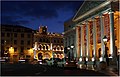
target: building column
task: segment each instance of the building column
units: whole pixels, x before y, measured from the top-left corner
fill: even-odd
[[[120,27],[118,24],[118,32],[119,30],[118,35],[118,52],[117,50],[119,56],[120,52],[120,29],[119,31]],[[119,23],[120,23],[120,22],[119,21]]]
[[[102,55],[101,58],[103,62],[104,60],[105,51],[104,53],[105,49],[105,48],[103,40],[104,34],[104,28],[103,17],[101,13],[100,16],[99,15],[100,19],[101,32],[101,52],[102,50],[101,55]]]
[[[115,37],[114,32],[114,13],[111,9],[109,12],[110,24],[110,55],[111,53],[113,57],[113,61],[116,61],[115,50],[115,39],[114,35]]]
[[[76,47],[75,45],[76,51],[76,57],[79,58],[80,58],[80,27],[79,24],[76,28]]]
[[[96,23],[95,18],[92,18],[93,24],[93,32],[92,30],[93,34],[93,53],[95,60],[96,58],[96,50],[97,52],[96,45],[96,25],[95,21]]]
[[[84,51],[83,47],[84,43],[84,35],[83,26],[81,26],[81,32],[80,30],[81,38],[81,51],[80,56],[81,58],[85,56],[85,54],[83,53],[86,53],[82,51]]]
[[[87,57],[89,61],[90,55],[90,39],[89,32],[89,28],[88,21],[86,21],[86,34],[87,46]]]
[[[76,28],[75,30],[75,34],[74,32],[72,39],[73,37],[73,46],[74,44],[73,53],[73,57],[75,61],[77,56],[77,52],[76,47],[77,49],[76,44]]]
[[[38,50],[38,46],[37,42],[35,42],[34,51],[34,59],[37,59],[36,54],[37,48]]]

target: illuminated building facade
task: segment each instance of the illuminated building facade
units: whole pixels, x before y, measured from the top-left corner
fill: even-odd
[[[73,54],[71,54],[72,50],[71,49],[67,51],[70,51],[70,56],[68,53],[67,55],[71,57],[71,55],[74,55],[74,58],[82,62],[83,61],[85,60],[89,62],[92,61],[96,60],[99,61],[105,61],[104,56],[105,58],[105,47],[103,39],[104,36],[106,36],[108,40],[106,44],[107,50],[107,54],[110,59],[111,57],[113,61],[116,61],[116,58],[118,54],[120,51],[120,25],[119,27],[120,21],[119,23],[120,18],[120,14],[118,6],[119,6],[119,1],[117,0],[112,0],[96,1],[92,1],[86,0],[82,5],[74,17],[70,20],[65,22],[64,27],[64,35],[65,41],[64,45],[67,49],[71,44],[74,44],[75,47],[74,48]]]
[[[34,52],[34,59],[38,59],[36,60],[43,59],[58,58],[62,59],[64,57],[64,53],[63,40],[63,35],[62,34],[54,33],[47,32],[47,26],[40,26],[39,29],[40,30],[35,33],[34,34],[34,46],[33,44],[34,48],[33,50]]]
[[[22,26],[14,25],[1,25],[1,44],[0,42],[1,46],[1,55],[0,55],[2,58],[6,58],[10,60],[10,62],[18,62],[19,59],[32,59],[33,53],[31,50],[31,49],[33,45],[33,30]]]

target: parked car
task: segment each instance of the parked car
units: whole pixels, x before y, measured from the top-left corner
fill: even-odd
[[[43,64],[43,60],[41,59],[39,59],[38,62],[39,64]]]
[[[71,67],[74,68],[72,67],[77,68],[78,65],[76,61],[66,61],[66,64],[65,62],[64,67]]]
[[[52,59],[46,61],[48,66],[49,64],[50,66],[54,64],[53,63],[55,59],[54,58],[50,58]]]
[[[63,59],[65,58],[61,59],[62,60],[58,61],[58,67],[64,67],[64,64],[67,62]]]
[[[47,60],[47,65],[51,65],[49,66],[53,65],[58,66],[58,62],[61,62],[62,60],[58,58],[52,58],[49,60]]]
[[[20,63],[25,63],[26,60],[25,59],[21,59],[17,61]]]
[[[49,61],[49,59],[43,59],[42,62],[43,65],[47,65],[47,61]]]

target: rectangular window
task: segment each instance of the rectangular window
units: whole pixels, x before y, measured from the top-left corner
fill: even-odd
[[[10,40],[6,40],[6,44],[10,44]]]
[[[61,43],[63,43],[63,40],[61,40]]]
[[[17,52],[17,48],[15,46],[14,51],[15,52]]]
[[[31,40],[27,41],[27,45],[30,45],[30,41]]]
[[[24,52],[24,47],[21,46],[21,52]]]
[[[7,37],[10,37],[10,33],[7,33]]]
[[[4,37],[5,37],[5,33],[1,33],[1,36]]]
[[[4,44],[4,40],[1,40],[1,44]]]
[[[29,34],[26,36],[29,38],[31,38],[31,35]]]
[[[56,40],[54,38],[54,43],[56,43]]]
[[[11,37],[13,37],[13,33],[11,33]]]
[[[17,44],[17,40],[14,40],[14,44],[16,45]]]
[[[24,34],[21,34],[21,37],[24,37]]]
[[[21,41],[21,45],[24,45],[24,41],[22,39]]]
[[[17,33],[14,33],[14,37],[17,37]]]

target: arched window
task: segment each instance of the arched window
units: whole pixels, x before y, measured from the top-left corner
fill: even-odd
[[[53,48],[53,50],[56,50],[56,45],[54,45]]]
[[[45,42],[45,39],[43,39],[43,42]]]
[[[58,45],[57,50],[59,50],[59,46]]]
[[[46,44],[46,48],[48,51],[48,46]]]
[[[57,39],[57,43],[59,43],[59,39]]]
[[[43,47],[43,50],[45,50],[45,44]]]
[[[63,43],[63,40],[61,40],[61,43]]]
[[[63,47],[61,47],[61,50],[63,50]]]
[[[40,37],[39,42],[42,42],[42,39]]]
[[[40,50],[43,48],[41,47],[43,46],[39,45]]]
[[[56,43],[56,40],[54,40],[54,43]]]

